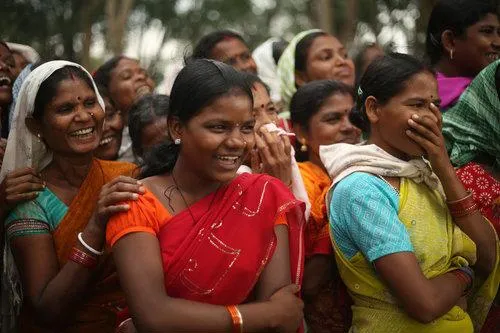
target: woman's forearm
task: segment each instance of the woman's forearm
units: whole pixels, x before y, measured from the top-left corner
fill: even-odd
[[[31,272],[24,272],[32,279],[37,278],[41,281],[48,281],[32,287],[32,291],[28,293],[29,299],[34,309],[38,320],[42,325],[51,326],[56,326],[62,324],[67,317],[73,312],[87,289],[95,270],[87,268],[82,265],[70,260],[68,260],[62,267],[58,267],[56,260],[48,265],[52,267],[44,268],[41,276],[37,276],[36,272],[31,271],[34,267],[29,268]],[[86,228],[82,234],[87,243],[92,244],[103,243],[104,235],[94,232],[88,232],[90,228]],[[88,251],[79,243],[74,246],[83,251]],[[25,285],[33,286],[32,282],[24,282]]]
[[[478,211],[462,217],[453,217],[454,221],[460,229],[472,239],[476,245],[477,249],[477,261],[475,266],[483,272],[487,274],[493,269],[496,259],[496,240],[494,230]],[[451,165],[439,175],[448,201],[455,201],[466,197],[468,193],[456,175],[455,171]]]

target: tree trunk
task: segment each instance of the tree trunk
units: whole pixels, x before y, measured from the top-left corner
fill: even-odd
[[[345,20],[343,25],[340,30],[339,37],[340,41],[345,45],[352,43],[356,30],[357,25],[358,13],[358,0],[346,0],[346,5]]]
[[[334,25],[334,18],[333,14],[334,2],[336,0],[316,0],[315,7],[317,24],[318,28],[319,28],[331,34],[334,33],[333,29]]]
[[[107,33],[107,45],[109,50],[111,50],[114,55],[120,55],[123,51],[123,40],[128,16],[134,4],[134,0],[106,0]]]
[[[93,18],[95,13],[94,12],[97,7],[102,0],[90,0],[87,6],[84,6],[81,10],[82,33],[83,33],[82,43],[81,60],[81,64],[86,68],[90,68],[91,65],[90,60],[90,49],[92,41],[92,26],[94,22]]]

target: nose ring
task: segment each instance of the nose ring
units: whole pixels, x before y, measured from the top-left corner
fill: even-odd
[[[90,112],[90,115],[93,119],[95,117],[93,112]]]

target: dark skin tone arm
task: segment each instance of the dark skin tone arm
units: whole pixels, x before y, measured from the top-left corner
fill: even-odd
[[[314,255],[306,259],[305,263],[303,284],[301,289],[304,300],[315,297],[320,292],[322,287],[328,284],[328,282],[332,279],[333,271],[333,265],[334,257],[330,255],[322,255]]]
[[[450,272],[432,279],[427,279],[423,274],[418,263],[417,259],[413,253],[402,252],[385,256],[376,260],[374,265],[378,273],[387,284],[409,315],[420,322],[427,323],[440,317],[448,312],[453,306],[458,305],[466,310],[466,299],[462,295],[467,286]],[[431,103],[432,116],[426,117],[414,117],[408,122],[412,129],[406,134],[424,149],[435,173],[441,181],[448,201],[458,200],[465,197],[467,193],[456,176],[447,154],[440,129],[441,115],[438,109]],[[475,213],[459,218],[454,218],[454,222],[476,243],[478,259],[474,267],[478,272],[487,275],[493,268],[496,255],[496,245],[493,230],[479,213]],[[399,188],[399,179],[391,178],[387,179],[395,188]]]
[[[164,277],[158,240],[155,236],[145,233],[134,233],[125,236],[117,242],[113,248],[113,254],[127,299],[138,332],[231,332],[232,326],[231,317],[225,307],[200,303],[176,298],[172,298],[168,296],[164,287]],[[272,259],[261,274],[255,290],[258,301],[238,306],[243,318],[245,331],[250,332],[263,331],[294,332],[298,327],[302,319],[302,302],[293,294],[299,290],[296,286],[290,284],[290,271],[288,253],[288,232],[286,226],[276,226],[275,230],[277,238],[277,247]],[[131,261],[137,264],[130,265]]]
[[[87,290],[92,277],[99,268],[91,270],[70,260],[61,267],[59,265],[52,236],[48,234],[17,237],[11,241],[11,246],[16,263],[18,267],[25,294],[25,299],[28,305],[33,308],[38,321],[42,326],[56,327],[62,325],[75,309],[83,294]],[[125,200],[133,200],[137,198],[138,193],[142,193],[141,187],[136,180],[126,177],[120,177],[103,186],[94,216],[83,230],[83,239],[92,247],[99,250],[103,247],[105,235],[105,228],[109,215],[121,211],[127,210],[128,206],[116,204]],[[79,243],[74,245],[84,251],[88,251]]]

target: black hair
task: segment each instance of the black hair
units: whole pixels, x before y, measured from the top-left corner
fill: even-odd
[[[129,110],[128,121],[129,132],[132,143],[132,149],[136,157],[142,158],[143,156],[142,131],[144,127],[156,121],[158,117],[167,117],[169,108],[169,103],[170,101],[169,96],[161,94],[147,94],[138,99]]]
[[[482,19],[488,14],[493,14],[498,16],[498,5],[496,1],[488,0],[440,0],[435,5],[431,13],[427,29],[426,38],[426,52],[431,64],[434,65],[440,60],[444,52],[441,37],[442,33],[446,30],[451,30],[456,36],[460,37],[464,36],[467,28],[473,25]]]
[[[380,58],[374,60],[368,67],[361,79],[357,92],[356,105],[349,117],[352,124],[359,128],[366,133],[370,133],[370,123],[366,114],[365,102],[369,96],[374,96],[380,105],[384,105],[392,98],[397,95],[406,88],[407,82],[415,75],[426,71],[434,75],[434,71],[427,65],[410,55],[398,53],[391,53]]]
[[[367,51],[373,48],[377,48],[380,46],[376,43],[368,43],[361,48],[359,52],[356,56],[354,60],[355,70],[356,74],[356,83],[358,83],[361,78],[362,74],[362,70],[365,64],[365,55]]]
[[[246,45],[247,45],[245,41],[241,35],[235,32],[228,30],[220,30],[208,34],[202,37],[199,41],[194,48],[192,55],[192,59],[212,59],[212,51],[217,44],[223,40],[230,38],[234,38],[239,40]]]
[[[298,42],[295,48],[295,70],[298,71],[305,72],[307,67],[307,58],[309,50],[313,42],[317,37],[329,35],[323,31],[317,31],[307,35]]]
[[[348,95],[355,99],[353,88],[350,86],[340,81],[334,80],[317,80],[305,84],[298,88],[296,92],[293,96],[290,103],[290,115],[292,124],[299,124],[305,131],[309,130],[309,121],[319,110],[327,98],[335,94]]]
[[[262,79],[258,76],[254,74],[250,73],[245,73],[247,81],[251,88],[256,83],[258,83],[265,87],[266,90],[269,95],[270,93],[270,89],[268,85],[262,81]]]
[[[34,107],[33,118],[41,122],[46,107],[55,96],[60,82],[66,79],[71,79],[76,78],[85,82],[93,92],[94,88],[92,80],[85,71],[78,67],[69,65],[61,68],[53,72],[46,80],[41,83],[34,101]]]
[[[253,105],[253,97],[250,85],[248,83],[246,76],[229,65],[214,60],[196,59],[191,61],[180,71],[175,80],[171,92],[167,123],[175,119],[184,124],[188,122],[199,113],[201,109],[209,105],[218,98],[225,96],[239,94],[246,96],[250,99],[251,105]],[[141,176],[143,178],[168,172],[172,170],[179,154],[181,145],[176,145],[170,140],[167,141],[154,148],[145,158],[144,168],[142,169]]]
[[[109,91],[109,86],[111,78],[111,73],[117,66],[119,62],[123,59],[127,59],[127,56],[119,55],[121,56],[116,56],[107,61],[102,65],[93,73],[94,81],[99,85],[105,88]]]
[[[282,54],[288,45],[289,43],[283,39],[279,39],[279,40],[273,42],[272,45],[272,55],[276,65],[277,63],[278,65],[279,58],[280,60]]]

